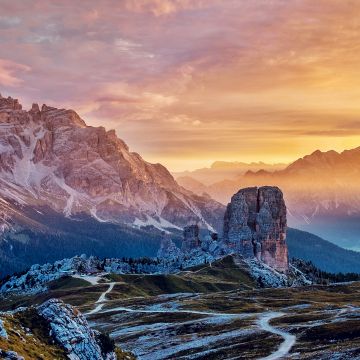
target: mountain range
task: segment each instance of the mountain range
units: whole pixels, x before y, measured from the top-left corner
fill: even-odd
[[[322,220],[330,235],[322,237],[332,240],[332,227],[337,230],[347,228],[350,233],[357,226],[356,185],[350,178],[356,177],[359,167],[356,156],[360,155],[360,150],[356,149],[339,154],[334,152],[324,153],[317,152],[282,169],[282,164],[272,166],[261,163],[246,164],[240,163],[215,163],[212,168],[217,176],[224,170],[234,173],[232,168],[242,169],[240,176],[207,186],[195,179],[202,189],[184,189],[188,186],[178,177],[179,184],[164,166],[147,162],[139,155],[130,151],[126,144],[112,131],[107,131],[102,127],[88,127],[75,111],[34,104],[30,111],[25,111],[16,99],[0,97],[0,228],[1,232],[0,249],[0,274],[4,275],[25,269],[35,263],[51,262],[83,253],[92,254],[101,257],[123,257],[156,256],[161,240],[161,232],[169,232],[175,243],[179,243],[182,228],[188,224],[198,223],[203,230],[207,229],[222,234],[225,206],[210,197],[204,190],[225,204],[240,187],[277,183],[283,189],[288,208],[288,223],[304,228],[314,226]],[[339,248],[333,249],[328,242],[301,231],[295,234],[289,231],[289,255],[313,261],[320,268],[330,271],[350,271],[358,256],[352,252],[341,252],[342,258],[327,264],[331,250],[339,253]],[[313,245],[324,249],[315,257],[311,256]],[[324,201],[325,196],[332,200],[336,186],[339,190],[335,200]],[[304,240],[305,245],[303,250],[297,245]],[[267,167],[267,171],[257,169],[262,166]],[[322,184],[328,179],[328,188]],[[349,197],[345,203],[345,192]]]
[[[341,161],[331,152],[331,159],[318,153],[280,170],[248,170],[229,182],[235,193],[226,207],[200,191],[203,186],[198,180],[190,179],[199,186],[197,194],[180,186],[166,168],[159,164],[148,163],[135,153],[112,131],[89,126],[73,111],[34,104],[30,111],[24,111],[16,99],[0,97],[0,282],[1,311],[0,318],[0,357],[19,360],[31,353],[31,358],[88,359],[102,360],[144,358],[170,359],[186,356],[201,358],[224,353],[223,359],[244,354],[243,343],[248,348],[246,358],[273,356],[274,343],[265,352],[263,345],[251,346],[258,331],[260,343],[264,345],[264,332],[296,340],[309,330],[309,339],[314,339],[315,329],[323,325],[318,319],[329,319],[329,306],[336,311],[331,319],[331,326],[341,318],[347,329],[352,329],[356,307],[348,303],[349,296],[356,299],[358,285],[346,284],[323,286],[329,282],[359,280],[360,253],[343,249],[312,234],[287,228],[287,218],[295,218],[340,184],[331,178],[328,187],[323,186],[324,176],[331,177],[334,169],[343,175],[344,182],[351,176],[356,176],[356,160],[349,154],[347,167],[341,168]],[[293,325],[295,317],[312,319],[316,310],[316,326],[312,321],[305,329],[303,321],[295,324],[302,334],[278,330],[268,323],[278,317],[288,317]],[[348,339],[339,355],[355,353],[358,349],[352,337],[353,330],[335,330],[339,339]],[[291,208],[288,212],[282,191],[276,186],[253,186],[263,182],[270,184],[278,181],[286,191]],[[314,344],[301,345],[313,353],[324,353],[324,347],[315,336]],[[311,189],[314,199],[308,205],[300,196],[303,189]],[[334,341],[333,331],[322,330],[319,339],[325,336]],[[340,307],[334,299],[333,293],[345,294]],[[337,204],[333,216],[341,216],[343,209]],[[319,307],[319,296],[326,301],[323,309]],[[326,210],[334,209],[328,204],[321,203]],[[324,211],[318,207],[312,218]],[[345,275],[322,272],[352,272]],[[181,247],[176,247],[182,230]],[[92,256],[73,256],[84,252]],[[184,336],[191,336],[191,341],[184,341]],[[315,303],[317,308],[307,312]],[[358,193],[353,186],[353,197]],[[354,171],[345,174],[348,167]],[[77,307],[86,312],[83,316]],[[293,289],[297,292],[291,300]],[[348,211],[347,216],[357,215]]]
[[[192,171],[173,172],[174,177],[180,179],[186,178],[190,178],[199,182],[206,185],[210,185],[217,182],[221,181],[225,179],[231,179],[244,174],[249,171],[254,171],[263,170],[272,171],[284,169],[288,164],[282,163],[270,164],[263,162],[254,162],[248,163],[244,162],[214,161],[209,168],[203,168]]]
[[[178,177],[177,181],[183,186],[199,194],[208,194],[217,201],[226,204],[230,196],[239,188],[248,186],[277,185],[283,190],[288,210],[288,222],[290,226],[314,233],[344,247],[355,250],[359,250],[360,212],[360,186],[357,180],[360,173],[360,147],[350,150],[346,150],[340,153],[333,151],[322,152],[318,150],[293,162],[283,169],[272,171],[261,169],[255,171],[250,170],[245,173],[207,185],[200,182],[197,176]]]
[[[331,273],[360,273],[360,253],[342,248],[313,234],[303,231],[291,228],[287,228],[287,238],[286,240],[289,252],[289,257],[310,261],[319,269]]]
[[[88,126],[74,110],[59,109],[45,105],[40,108],[34,103],[29,111],[24,111],[17,99],[0,97],[0,256],[2,260],[1,270],[14,271],[35,262],[48,261],[85,252],[106,256],[113,255],[126,256],[155,255],[159,245],[151,241],[162,231],[177,233],[190,222],[195,222],[212,231],[220,231],[225,207],[207,196],[199,196],[180,186],[164,166],[147,162],[138,154],[130,151],[126,143],[117,137],[114,130],[107,131],[102,127]]]

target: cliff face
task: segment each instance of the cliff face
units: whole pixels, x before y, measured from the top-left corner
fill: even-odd
[[[228,204],[224,219],[224,241],[230,247],[237,250],[237,252],[246,258],[257,258],[278,271],[285,272],[288,270],[288,251],[286,243],[286,208],[282,193],[280,189],[276,187],[265,186],[259,188],[253,187],[242,189],[231,198],[231,202]]]
[[[163,165],[147,163],[139,154],[130,151],[125,142],[117,137],[114,130],[107,131],[102,127],[87,126],[83,119],[73,110],[59,109],[45,105],[40,108],[35,103],[29,111],[23,110],[17,99],[5,98],[0,96],[0,196],[27,205],[48,206],[68,217],[86,213],[99,221],[126,224],[138,227],[151,225],[160,229],[177,228],[184,226],[189,220],[196,221],[211,229],[217,227],[217,219],[222,214],[223,206],[209,198],[198,196],[179,186],[167,169]],[[2,213],[0,204],[0,226],[7,227],[6,212]]]

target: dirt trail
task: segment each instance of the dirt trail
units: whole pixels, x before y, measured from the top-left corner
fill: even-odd
[[[111,292],[115,284],[114,282],[109,283],[109,288],[101,294],[95,304],[99,304],[95,308],[85,315],[92,315],[98,313],[103,313],[120,311],[132,313],[146,313],[150,314],[163,313],[184,313],[202,315],[209,317],[226,318],[235,320],[253,317],[255,314],[247,313],[240,314],[230,313],[220,313],[216,312],[200,311],[188,309],[161,308],[153,309],[150,308],[146,309],[136,309],[128,307],[117,307],[103,310],[106,300],[107,302],[106,295]],[[266,357],[265,357],[260,360],[277,360],[282,358],[287,355],[296,342],[296,337],[288,332],[276,328],[269,324],[271,320],[285,315],[285,312],[266,312],[258,314],[258,326],[264,331],[281,336],[284,340],[276,351]],[[176,352],[175,347],[172,351]],[[163,358],[159,355],[158,359]],[[143,356],[142,358],[147,358]]]
[[[97,313],[100,312],[103,307],[105,302],[107,301],[106,296],[107,294],[111,292],[114,287],[115,283],[116,282],[113,282],[109,283],[109,288],[101,294],[99,298],[95,303],[96,304],[98,304],[94,309],[87,313],[85,314],[88,315],[92,315]]]
[[[259,317],[259,321],[258,323],[259,327],[265,331],[281,336],[285,340],[281,344],[278,350],[266,357],[260,360],[275,360],[280,359],[287,355],[296,342],[296,337],[288,332],[278,329],[269,324],[270,320],[275,318],[280,317],[285,315],[285,313],[279,312],[268,312],[263,314]]]

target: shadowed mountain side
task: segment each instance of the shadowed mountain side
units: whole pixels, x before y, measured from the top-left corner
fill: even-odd
[[[152,227],[138,229],[124,225],[99,222],[85,214],[80,215],[74,219],[70,219],[46,207],[38,208],[22,207],[21,226],[17,225],[9,231],[4,232],[3,239],[0,243],[0,276],[23,270],[36,263],[41,264],[85,253],[101,257],[118,256],[136,257],[145,256],[155,256],[160,245],[161,232],[157,229]]]
[[[287,233],[287,242],[290,258],[294,257],[305,260],[309,260],[319,268],[324,271],[335,273],[341,272],[344,273],[352,272],[356,273],[360,273],[360,253],[342,248],[313,234],[295,229],[288,228]]]

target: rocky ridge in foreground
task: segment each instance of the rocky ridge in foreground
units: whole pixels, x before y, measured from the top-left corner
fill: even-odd
[[[109,337],[96,330],[91,329],[85,317],[75,308],[57,299],[51,299],[36,307],[20,308],[12,312],[2,312],[0,315],[0,357],[9,360],[67,359],[76,360],[129,360],[134,358],[130,354],[124,353],[118,348],[114,344]]]
[[[54,338],[65,350],[69,358],[73,359],[86,360],[90,359],[97,360],[116,360],[116,356],[115,351],[111,351],[107,352],[106,349],[101,349],[101,334],[91,329],[83,315],[70,305],[64,304],[61,300],[53,299],[44,303],[37,308],[37,312],[48,322],[51,328],[51,334]]]

